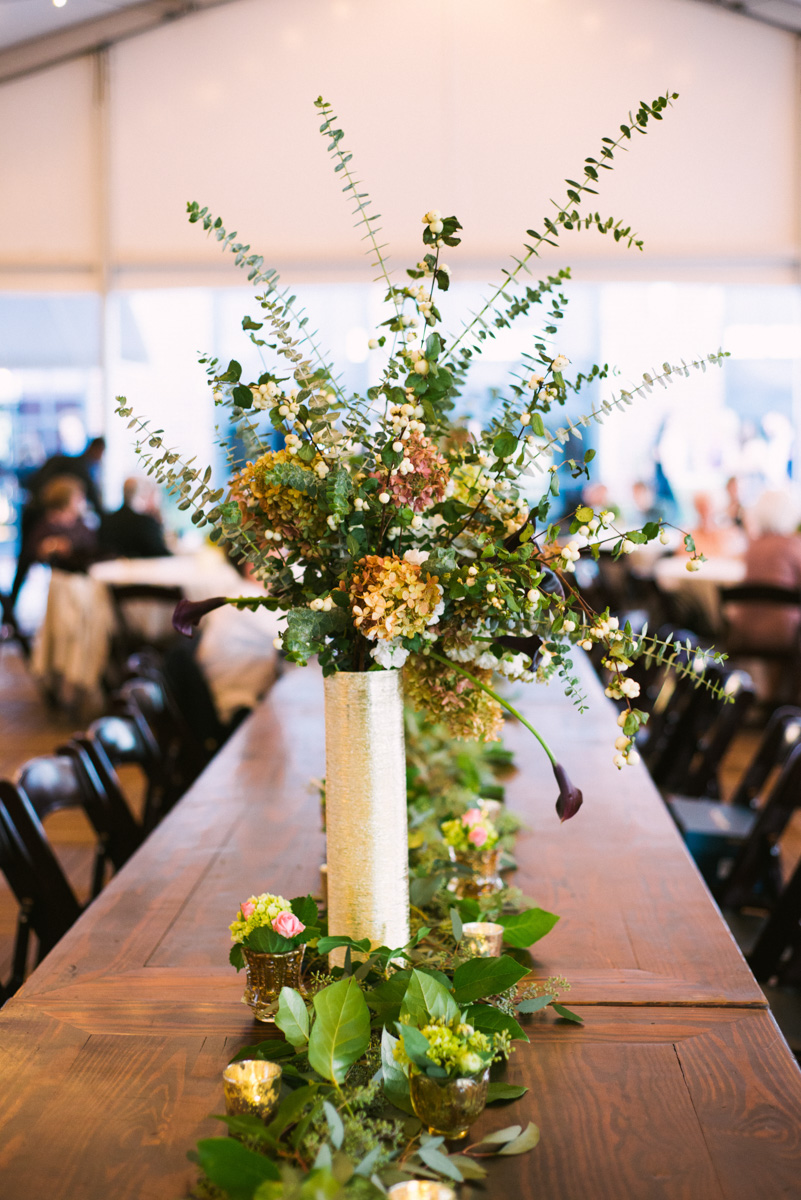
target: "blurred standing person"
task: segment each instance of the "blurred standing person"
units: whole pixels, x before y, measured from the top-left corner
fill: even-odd
[[[150,480],[140,477],[131,477],[125,480],[123,487],[123,503],[119,509],[101,516],[100,541],[104,553],[112,557],[135,558],[166,557],[171,553],[166,545],[156,489]]]

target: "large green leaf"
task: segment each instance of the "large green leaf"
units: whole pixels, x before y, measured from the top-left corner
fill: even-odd
[[[326,987],[315,996],[313,1001],[316,1017],[310,1034],[308,1054],[310,1066],[321,1076],[338,1084],[342,1083],[349,1067],[367,1050],[370,1039],[370,1013],[358,984],[351,976]]]
[[[513,1040],[529,1041],[528,1036],[514,1018],[491,1005],[477,1003],[469,1006],[466,1010],[470,1023],[477,1029],[484,1033],[491,1035],[496,1032],[507,1031]]]
[[[258,926],[246,936],[243,943],[247,948],[261,953],[278,954],[288,953],[295,948],[294,942],[266,926]]]
[[[504,955],[498,958],[474,958],[460,965],[454,974],[454,993],[457,1003],[464,1004],[487,996],[501,993],[512,987],[530,972],[527,968],[508,956]]]
[[[302,1047],[306,1045],[309,1035],[309,1016],[305,1001],[297,990],[287,987],[282,987],[279,996],[279,1004],[275,1019],[276,1026],[282,1031],[289,1042],[296,1047]]]
[[[487,1100],[487,1104],[505,1101],[517,1100],[527,1093],[528,1089],[526,1086],[509,1084],[504,1081],[491,1081],[488,1086]]]
[[[402,1002],[406,992],[411,974],[410,970],[404,969],[395,973],[388,979],[383,981],[366,993],[366,1001],[373,1012],[386,1024],[391,1024],[398,1019]]]
[[[280,1173],[275,1164],[263,1155],[248,1149],[238,1140],[231,1138],[212,1138],[199,1141],[197,1148],[197,1155],[201,1167],[212,1183],[225,1191],[231,1200],[252,1200],[253,1193],[260,1184],[268,1180],[280,1180]]]
[[[503,942],[519,949],[528,947],[549,933],[560,919],[558,915],[549,912],[540,908],[532,908],[519,913],[507,914],[501,913],[495,918],[504,928]]]
[[[436,979],[417,970],[413,970],[401,1007],[401,1018],[408,1016],[410,1023],[419,1027],[426,1025],[431,1018],[442,1018],[448,1022],[459,1017],[460,1009],[450,992]]]
[[[316,926],[318,921],[318,908],[316,902],[309,893],[305,896],[293,898],[290,903],[293,914],[306,926]]]
[[[389,1102],[406,1113],[413,1115],[413,1110],[410,1098],[410,1088],[407,1074],[403,1067],[395,1060],[393,1052],[398,1040],[385,1027],[382,1032],[381,1049],[382,1074],[384,1091]]]

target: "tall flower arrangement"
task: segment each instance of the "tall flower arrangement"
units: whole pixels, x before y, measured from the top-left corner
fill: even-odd
[[[558,674],[581,704],[569,657],[573,647],[603,646],[610,695],[625,702],[614,760],[621,767],[635,760],[633,740],[645,716],[635,705],[639,686],[625,674],[638,656],[671,654],[672,648],[592,610],[575,584],[575,566],[581,555],[622,554],[666,534],[660,521],[635,529],[621,528],[611,512],[582,505],[559,524],[549,520],[563,467],[577,480],[588,477],[593,450],[569,457],[565,448],[594,422],[672,380],[721,361],[721,352],[645,373],[637,387],[620,390],[575,420],[559,418],[568,396],[609,375],[606,365],[571,374],[569,358],[557,340],[567,301],[563,291],[568,269],[536,279],[532,268],[543,247],[555,247],[564,232],[590,228],[638,250],[643,246],[630,227],[592,210],[601,176],[625,147],[662,117],[676,94],[666,93],[638,109],[567,184],[566,196],[536,228],[481,306],[454,335],[443,332],[440,304],[453,275],[443,256],[459,247],[462,228],[457,218],[432,209],[423,214],[421,255],[400,282],[390,276],[377,222],[329,103],[317,99],[322,134],[386,290],[387,315],[369,345],[382,362],[380,381],[363,396],[347,395],[295,298],[282,288],[278,275],[207,210],[191,202],[188,217],[217,238],[258,289],[259,320],[247,315],[241,324],[262,357],[263,370],[250,379],[238,362],[203,358],[215,404],[229,414],[238,443],[247,445],[247,461],[234,463],[228,489],[212,489],[210,473],[185,462],[119,398],[119,411],[138,432],[142,459],[214,540],[230,543],[267,587],[266,598],[222,598],[178,608],[175,624],[186,632],[215,604],[263,605],[286,614],[280,645],[291,661],[304,664],[316,654],[324,673],[404,668],[407,695],[414,705],[464,738],[497,738],[506,702],[493,685],[494,678],[546,682]],[[542,326],[509,379],[485,428],[476,435],[454,416],[472,363],[501,328],[539,312]],[[572,816],[582,801],[540,737],[558,778],[560,816]],[[283,449],[270,449],[264,435],[271,426],[283,436]],[[688,536],[691,569],[702,560]],[[527,497],[545,492],[532,507]]]

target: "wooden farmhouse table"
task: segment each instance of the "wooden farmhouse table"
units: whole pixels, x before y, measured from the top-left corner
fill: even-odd
[[[520,769],[507,785],[507,802],[529,825],[518,841],[518,883],[537,903],[562,915],[554,931],[534,948],[536,975],[565,974],[573,983],[566,1001],[581,1011],[584,1027],[569,1026],[544,1013],[525,1019],[531,1042],[515,1050],[507,1076],[531,1089],[519,1103],[487,1109],[474,1133],[532,1119],[541,1128],[541,1144],[527,1155],[491,1163],[486,1188],[465,1195],[539,1200],[774,1200],[801,1196],[801,1075],[743,959],[643,769],[613,767],[614,714],[589,668],[579,664],[591,709],[581,716],[556,686],[520,688],[518,702],[549,739],[586,798],[576,819],[560,827],[553,776],[534,740],[517,724],[505,733]],[[243,980],[227,965],[228,923],[244,895],[265,890],[291,895],[315,889],[324,852],[317,798],[308,780],[325,772],[321,676],[311,668],[289,671],[122,871],[0,1013],[0,1199],[5,1200],[179,1200],[196,1175],[185,1155],[199,1138],[222,1131],[208,1115],[223,1110],[221,1071],[235,1051],[262,1036],[241,999]]]

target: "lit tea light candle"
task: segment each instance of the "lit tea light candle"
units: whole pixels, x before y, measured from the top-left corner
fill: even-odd
[[[463,925],[462,936],[462,947],[474,957],[499,957],[502,953],[502,946],[504,929],[500,924],[488,922],[471,922]]]
[[[396,1184],[389,1188],[388,1195],[393,1200],[455,1200],[455,1191],[447,1185],[433,1181],[411,1180]]]
[[[275,1062],[249,1059],[230,1064],[223,1072],[226,1111],[228,1115],[252,1114],[266,1122],[271,1119],[279,1103],[282,1072],[282,1067]]]

